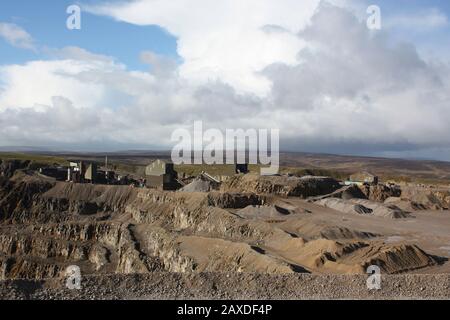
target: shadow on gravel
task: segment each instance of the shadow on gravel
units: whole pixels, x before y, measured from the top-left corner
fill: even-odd
[[[290,264],[290,266],[294,272],[299,273],[311,274],[311,272],[304,268],[300,266],[292,264]]]
[[[31,298],[35,292],[43,288],[45,281],[41,281],[19,280],[15,280],[10,282],[10,286],[14,291],[19,292],[23,295],[26,300],[31,299]]]
[[[437,263],[438,265],[442,265],[450,260],[446,257],[442,257],[434,255],[430,255]]]

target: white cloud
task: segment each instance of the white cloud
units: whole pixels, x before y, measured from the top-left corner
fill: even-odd
[[[449,132],[446,124],[450,117],[448,106],[450,99],[450,74],[448,66],[436,66],[422,60],[412,45],[393,45],[386,39],[385,34],[372,35],[365,26],[346,10],[328,6],[324,6],[313,18],[311,25],[299,35],[308,42],[312,49],[305,50],[298,55],[303,63],[297,66],[275,65],[268,67],[265,72],[273,81],[273,98],[276,106],[282,106],[287,109],[286,118],[291,118],[290,123],[282,127],[295,128],[291,135],[318,141],[350,141],[370,144],[374,143],[385,144],[398,143],[450,145],[450,139],[444,138]]]
[[[35,50],[35,46],[34,41],[30,34],[18,25],[10,23],[6,23],[0,22],[0,36],[13,46],[25,49]]]
[[[66,59],[84,61],[88,61],[92,62],[96,61],[104,63],[111,65],[113,64],[115,60],[113,57],[99,54],[95,54],[84,49],[74,46],[68,46],[70,47],[65,47],[61,49],[46,48],[46,53],[58,59]]]
[[[184,60],[179,72],[182,76],[198,83],[220,80],[232,86],[241,92],[245,91],[263,95],[270,91],[270,82],[258,73],[266,66],[276,62],[296,64],[296,54],[305,45],[296,35],[308,22],[320,0],[301,1],[295,0],[272,1],[268,0],[237,0],[221,1],[199,0],[138,0],[129,2],[111,3],[86,8],[92,12],[111,16],[118,20],[139,25],[158,25],[167,30],[178,38],[178,53]],[[275,27],[284,32],[267,32],[267,26]]]
[[[0,110],[11,108],[44,108],[51,105],[52,97],[57,96],[63,96],[71,100],[79,107],[94,107],[100,102],[103,96],[104,88],[104,84],[86,83],[74,77],[80,76],[96,69],[95,64],[77,60],[56,60],[54,61],[35,61],[29,62],[23,65],[12,65],[0,67],[0,72],[2,85],[3,89],[0,93]],[[103,72],[108,72],[106,67]]]
[[[323,4],[295,36],[301,44],[294,55],[295,63],[287,59],[267,59],[255,76],[269,82],[269,90],[263,95],[248,94],[241,83],[229,83],[244,72],[252,75],[246,61],[242,66],[244,71],[229,69],[227,62],[217,65],[225,71],[217,79],[210,81],[192,81],[191,75],[169,58],[146,52],[142,53],[141,60],[150,64],[148,73],[131,71],[112,58],[91,53],[79,48],[66,48],[55,53],[56,60],[30,62],[23,65],[3,66],[0,70],[0,144],[38,145],[61,142],[97,145],[104,143],[124,143],[168,146],[171,133],[175,128],[191,126],[195,120],[203,120],[206,126],[222,129],[229,128],[280,128],[284,145],[326,151],[346,151],[376,150],[382,152],[450,147],[450,66],[433,64],[422,59],[413,45],[393,44],[385,33],[374,34],[348,10]],[[294,36],[292,26],[272,18],[261,21],[260,33],[274,35],[289,33],[289,37]],[[200,42],[193,41],[192,52],[199,52]],[[238,57],[242,50],[237,46],[229,49]],[[220,50],[211,50],[207,40],[205,46],[207,52],[218,54]],[[248,45],[252,49],[259,46],[258,41]],[[136,16],[136,23],[147,18]],[[258,82],[249,81],[258,88]],[[196,35],[192,28],[190,37]]]

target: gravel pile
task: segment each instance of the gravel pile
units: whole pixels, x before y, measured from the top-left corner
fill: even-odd
[[[64,287],[64,280],[32,281],[17,280],[0,282],[0,298],[5,299],[84,299],[127,299],[165,299],[248,299],[252,300],[267,299],[407,299],[450,299],[450,275],[401,275],[381,276],[381,290],[368,290],[366,284],[367,276],[361,275],[316,275],[300,274],[290,275],[206,273],[153,273],[145,275],[116,275],[89,277],[82,279],[82,290],[69,290]]]

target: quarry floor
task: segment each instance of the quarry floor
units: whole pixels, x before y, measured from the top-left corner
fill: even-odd
[[[64,279],[44,281],[20,280],[0,281],[0,299],[11,300],[23,299],[28,300],[45,300],[49,299],[64,300],[198,300],[309,300],[322,299],[345,300],[349,299],[382,300],[434,299],[443,300],[448,300],[450,296],[450,275],[397,275],[381,276],[381,290],[369,290],[366,285],[367,277],[363,275],[314,275],[302,274],[290,275],[199,273],[153,273],[151,274],[90,276],[82,279],[82,288],[78,290],[70,290],[65,287]]]

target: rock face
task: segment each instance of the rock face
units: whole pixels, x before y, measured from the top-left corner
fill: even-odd
[[[45,219],[45,215],[39,216],[39,209],[37,204],[41,195],[52,187],[52,184],[44,182],[31,180],[32,181],[23,181],[15,182],[7,181],[2,184],[3,188],[0,192],[1,197],[0,200],[0,221],[5,221],[19,223],[36,219]]]
[[[221,208],[236,208],[234,209],[244,208],[250,205],[261,205],[268,201],[267,200],[266,197],[257,195],[252,193],[245,194],[235,193],[224,193],[215,192],[208,194],[208,205]]]
[[[331,193],[314,197],[309,198],[308,201],[312,202],[325,199],[332,198],[337,198],[345,200],[354,199],[367,199],[366,195],[361,191],[360,187],[359,187],[355,185],[351,185],[349,186],[345,186]]]
[[[300,177],[274,176],[258,176],[248,174],[250,175],[239,176],[233,177],[225,182],[221,190],[227,192],[254,192],[258,194],[267,194],[283,196],[299,197],[305,199],[310,197],[328,194],[338,190],[341,186],[338,181],[327,177],[319,177],[307,176],[299,178]]]
[[[327,178],[237,177],[224,186],[223,192],[206,192],[198,193],[168,192],[122,186],[110,186],[64,183],[51,183],[28,177],[9,181],[4,176],[0,182],[0,277],[4,279],[43,279],[63,276],[68,266],[77,265],[87,275],[150,273],[163,271],[170,272],[205,272],[268,273],[282,274],[299,272],[342,273],[364,273],[364,267],[376,261],[386,273],[396,273],[436,264],[436,260],[413,245],[399,246],[387,245],[376,240],[375,235],[356,230],[333,228],[308,220],[309,214],[286,202],[280,203],[276,196],[309,197],[337,191],[340,187],[335,180]],[[286,224],[305,222],[296,235],[286,232],[280,221],[279,216],[292,218]],[[268,215],[248,216],[238,210],[249,207],[272,208]],[[367,208],[368,204],[352,204]]]
[[[402,192],[400,188],[398,187],[392,187],[384,185],[365,185],[360,187],[360,189],[367,199],[378,202],[384,202],[387,198],[394,197],[400,197]]]
[[[425,209],[440,210],[448,210],[450,207],[450,193],[449,189],[434,188],[418,187],[402,187],[401,200],[410,202],[412,206],[421,207]]]
[[[28,168],[31,163],[31,161],[10,160],[0,160],[0,176],[2,176],[7,178],[11,178],[17,170],[24,169]]]

